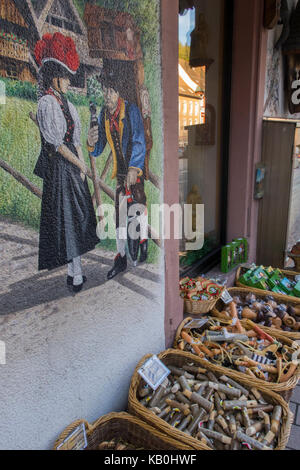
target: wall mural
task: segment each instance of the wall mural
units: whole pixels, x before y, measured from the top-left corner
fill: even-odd
[[[141,276],[160,259],[160,240],[152,226],[147,207],[160,202],[162,163],[160,108],[160,66],[157,31],[158,19],[158,2],[151,0],[130,1],[100,0],[92,2],[80,0],[2,0],[0,10],[0,82],[5,88],[5,104],[0,105],[0,248],[5,265],[0,303],[0,314],[4,315],[84,291],[97,285],[97,271],[105,272],[105,281],[110,281],[133,269],[137,269]],[[105,239],[105,207],[109,204],[115,208],[114,236]],[[132,235],[129,229],[130,221],[134,221],[138,237]],[[125,221],[120,221],[119,209],[126,206]],[[138,203],[139,211],[131,214],[130,207]],[[128,288],[134,289],[128,280]],[[101,262],[95,267],[97,258]]]

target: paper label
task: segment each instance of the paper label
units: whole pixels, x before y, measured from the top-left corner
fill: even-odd
[[[222,294],[221,297],[222,300],[226,305],[234,301],[233,300],[233,299],[229,293],[227,289],[225,289]]]
[[[145,381],[154,391],[161,385],[171,372],[158,358],[155,354],[154,356],[149,359],[138,371],[139,374]]]
[[[191,321],[185,325],[184,325],[183,329],[198,329],[203,327],[208,321],[207,319],[196,319]]]
[[[87,446],[87,442],[86,431],[84,423],[83,423],[75,429],[57,448],[57,450],[84,450]]]

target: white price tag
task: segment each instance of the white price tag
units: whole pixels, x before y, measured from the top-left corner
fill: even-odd
[[[84,450],[87,446],[87,440],[85,426],[83,422],[82,424],[77,427],[57,448],[57,450]]]
[[[183,329],[199,329],[203,327],[208,321],[207,319],[196,319],[191,321],[185,325],[184,325]]]
[[[225,289],[222,294],[221,298],[222,300],[226,305],[234,301],[233,300],[233,299],[229,293],[227,289]]]
[[[149,359],[138,371],[139,374],[151,388],[155,391],[165,380],[171,372],[158,358],[155,354],[154,356]]]

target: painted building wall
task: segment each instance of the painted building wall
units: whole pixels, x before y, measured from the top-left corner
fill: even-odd
[[[266,77],[264,101],[264,117],[271,117],[293,119],[300,119],[300,114],[290,114],[288,107],[288,98],[285,89],[285,71],[284,58],[281,48],[275,50],[275,46],[281,34],[283,26],[278,24],[276,27],[268,32],[267,54],[266,71]],[[288,0],[289,11],[291,12],[293,8],[297,5],[297,0]]]
[[[105,241],[82,257],[83,270],[88,280],[79,294],[75,294],[66,288],[66,266],[49,271],[38,271],[39,227],[41,208],[40,199],[22,186],[13,176],[5,171],[1,166],[0,172],[0,339],[6,346],[6,365],[0,365],[0,449],[49,449],[61,431],[75,419],[83,418],[91,422],[106,413],[126,409],[131,376],[138,361],[146,354],[159,352],[165,348],[165,301],[164,252],[150,240],[148,262],[135,268],[130,261],[127,271],[109,282],[106,277],[116,254],[116,241]],[[17,82],[7,84],[6,104],[0,105],[0,158],[28,179],[41,191],[43,182],[32,173],[39,154],[41,143],[38,129],[29,117],[29,112],[36,113],[38,103],[32,98],[35,90],[30,88],[29,98],[22,94],[25,88]],[[160,178],[164,177],[163,158],[162,99],[160,37],[160,1],[155,0],[126,1],[127,9],[140,29],[145,78],[144,85],[149,89],[153,145],[150,157],[150,170]],[[73,93],[71,97],[79,114],[82,126],[82,144],[86,163],[89,163],[86,142],[90,119],[87,101]],[[145,185],[148,204],[161,202],[164,195],[148,180]],[[123,2],[100,0],[96,3],[102,7],[122,11]],[[107,147],[105,153],[96,160],[97,172],[102,173],[109,151]],[[75,1],[79,14],[83,13],[85,1]],[[110,168],[105,181],[114,190]],[[103,202],[110,202],[109,197],[102,192]],[[98,113],[103,105],[100,94]]]

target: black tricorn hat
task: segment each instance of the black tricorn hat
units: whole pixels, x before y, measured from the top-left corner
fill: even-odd
[[[116,62],[115,63],[111,62],[106,62],[103,68],[101,73],[98,77],[98,79],[102,86],[113,89],[117,92],[121,91],[120,90],[122,79],[122,75],[120,71]]]

